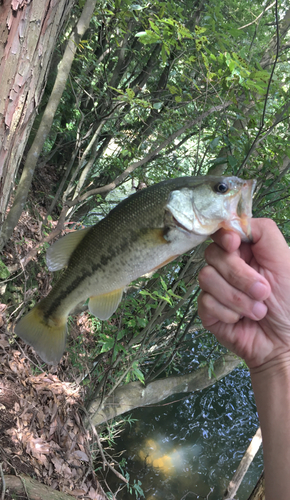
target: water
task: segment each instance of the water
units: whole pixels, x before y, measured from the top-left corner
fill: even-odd
[[[119,450],[125,450],[124,455],[128,461],[125,469],[129,472],[131,485],[136,479],[141,481],[146,500],[190,500],[197,499],[220,500],[225,490],[259,425],[249,373],[245,368],[238,368],[219,383],[205,390],[186,397],[177,394],[169,400],[154,407],[144,407],[131,412],[132,417],[138,419],[136,423],[128,427],[117,444]],[[247,499],[262,471],[262,450],[256,456],[236,496],[240,500]],[[125,490],[118,493],[117,499],[131,500],[142,498]]]

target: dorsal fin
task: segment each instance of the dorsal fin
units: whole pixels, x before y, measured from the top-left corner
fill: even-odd
[[[48,249],[46,255],[46,260],[49,271],[56,271],[61,269],[67,265],[71,255],[80,242],[91,228],[91,227],[79,230],[70,233],[61,238]]]

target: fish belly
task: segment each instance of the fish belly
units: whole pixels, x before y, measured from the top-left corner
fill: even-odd
[[[180,255],[188,251],[205,240],[207,236],[195,234],[174,226],[164,235],[164,229],[155,229],[147,232],[135,241],[129,241],[126,249],[122,252],[116,251],[117,246],[111,249],[108,248],[98,255],[92,263],[87,262],[86,255],[77,267],[69,266],[60,280],[55,286],[47,298],[42,301],[48,315],[56,317],[66,315],[78,304],[86,299],[116,292],[121,298],[123,289],[133,281],[145,274],[160,268]]]
[[[203,235],[197,235],[178,228],[172,228],[166,235],[163,242],[152,244],[152,239],[148,242],[145,238],[144,242],[138,242],[129,249],[129,251],[115,257],[106,268],[93,275],[88,285],[89,292],[89,296],[94,295],[109,293],[117,289],[123,288],[136,279],[145,274],[162,267],[169,262],[206,240],[207,236]]]

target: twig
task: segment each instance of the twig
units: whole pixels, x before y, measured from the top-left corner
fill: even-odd
[[[244,29],[245,28],[253,24],[268,10],[273,6],[275,5],[275,1],[271,4],[260,13],[259,16],[258,16],[251,22],[247,24],[242,27],[238,28],[238,30]]]
[[[208,493],[206,497],[199,497],[201,496],[192,491],[188,491],[180,500],[185,500],[187,497],[187,495],[192,494],[196,496],[198,498],[205,498],[203,499],[208,500],[210,495],[214,490],[214,488],[211,488],[209,493]]]
[[[1,489],[2,490],[1,493],[1,500],[4,500],[5,496],[5,492],[6,486],[3,470],[2,465],[2,463],[0,463],[0,474],[2,482]]]
[[[276,46],[276,54],[271,73],[269,79],[265,98],[263,111],[261,121],[261,123],[255,138],[238,171],[236,175],[238,175],[243,168],[256,146],[256,144],[263,130],[267,105],[269,94],[270,88],[272,81],[277,62],[279,57],[279,26],[278,11],[277,0],[275,2],[275,10],[276,32],[276,39],[277,37]]]
[[[27,499],[29,500],[30,498],[28,494],[27,488],[25,482],[24,478],[16,472],[16,476],[20,479],[23,485],[23,488],[25,492]]]
[[[106,466],[122,481],[127,484],[128,484],[128,480],[113,467],[110,464],[107,460],[104,454],[103,448],[97,431],[96,428],[92,422],[87,411],[83,406],[82,409],[86,414],[87,419],[91,426],[92,430],[93,433],[96,438],[98,446],[103,462],[103,470],[105,470],[105,466]]]
[[[101,187],[87,191],[85,194],[81,195],[70,201],[66,202],[67,207],[71,207],[93,195],[100,194],[107,195],[107,194],[125,181],[129,175],[139,167],[153,160],[158,153],[178,137],[184,133],[189,129],[196,125],[213,113],[222,111],[231,105],[233,101],[229,101],[221,105],[214,106],[200,115],[193,120],[186,121],[183,127],[182,127],[172,134],[158,146],[155,150],[151,151],[140,160],[129,164],[129,165],[120,175],[115,178],[115,180]]]
[[[0,281],[0,285],[4,285],[3,284],[8,282],[11,281],[16,280],[22,273],[23,275],[24,270],[24,268],[20,273],[15,276],[11,278],[8,278],[2,281]]]
[[[65,205],[62,210],[56,227],[52,231],[49,235],[45,236],[41,241],[37,243],[35,247],[28,252],[25,257],[21,258],[20,262],[22,269],[27,265],[30,260],[37,255],[39,249],[44,243],[49,242],[55,237],[59,235],[64,228],[65,222],[65,217],[68,209]],[[20,266],[16,264],[7,267],[11,274],[18,270]]]

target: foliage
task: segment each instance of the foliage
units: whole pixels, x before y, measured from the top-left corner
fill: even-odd
[[[171,177],[212,173],[223,173],[259,179],[254,201],[254,216],[273,218],[290,242],[289,183],[290,151],[289,146],[289,12],[283,3],[278,8],[279,30],[277,30],[275,8],[254,0],[249,8],[240,0],[220,1],[146,2],[142,0],[98,1],[90,28],[80,43],[67,85],[39,162],[42,166],[35,178],[33,188],[33,202],[28,208],[33,213],[39,228],[29,241],[49,235],[56,225],[60,214],[65,212],[66,224],[73,222],[87,225],[98,221],[121,199],[137,189]],[[195,313],[198,288],[196,277],[202,263],[202,249],[197,249],[150,277],[145,277],[132,284],[119,309],[110,321],[102,323],[92,317],[90,328],[70,337],[69,348],[73,376],[82,380],[91,399],[101,393],[104,401],[119,384],[134,381],[147,383],[155,378],[183,370],[180,350],[188,340],[194,338],[195,349],[205,353],[200,361],[208,364],[209,376],[213,376],[213,360],[220,348],[201,328]],[[27,272],[8,284],[5,297],[11,311],[16,309],[23,291],[26,305],[36,302],[40,278],[44,282],[44,263],[39,267],[32,261]],[[14,251],[10,246],[0,262],[0,278],[8,279],[10,256]],[[59,41],[55,53],[55,72],[68,36],[69,28]],[[22,233],[16,253],[18,262],[30,248],[25,246]],[[49,77],[41,115],[55,79],[53,70]],[[73,17],[78,18],[84,1],[75,6]],[[46,292],[50,284],[47,280],[41,291]],[[140,485],[131,486],[138,496]],[[33,211],[33,204],[39,208]]]
[[[10,273],[8,268],[7,267],[2,261],[0,258],[0,277],[1,279],[5,279],[9,277]]]

